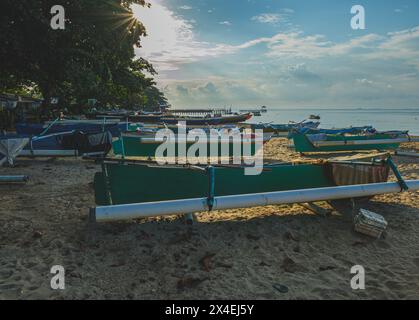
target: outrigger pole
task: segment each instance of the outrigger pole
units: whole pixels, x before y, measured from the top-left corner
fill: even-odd
[[[407,187],[409,191],[415,191],[419,190],[419,180],[407,180],[404,187],[398,182],[393,182],[370,184],[343,186],[275,192],[249,194],[190,199],[131,204],[104,206],[97,207],[90,210],[90,220],[101,222],[170,215],[179,215],[188,214],[192,212],[199,212],[215,210],[221,210],[262,206],[311,202],[352,198],[366,197],[383,194],[403,192]]]
[[[403,143],[414,142],[419,141],[419,138],[397,138],[393,139],[389,139],[359,140],[354,140],[332,141],[316,141],[311,143],[316,147],[335,146],[356,145],[367,145],[374,144],[378,145],[383,144],[388,144]]]
[[[29,177],[24,175],[18,175],[14,176],[8,175],[10,176],[0,176],[0,183],[24,183],[28,181]]]

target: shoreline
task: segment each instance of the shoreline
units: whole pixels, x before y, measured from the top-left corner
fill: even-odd
[[[182,218],[173,216],[114,223],[97,224],[93,227],[88,224],[88,208],[94,206],[92,182],[94,173],[101,167],[78,159],[18,159],[16,168],[0,168],[0,174],[23,174],[31,176],[27,185],[0,185],[0,299],[291,299],[419,299],[419,254],[415,255],[419,224],[419,192],[377,196],[365,208],[383,215],[389,223],[385,238],[377,240],[353,232],[351,217],[335,212],[327,218],[317,215],[299,205],[287,205],[228,210],[197,214],[199,222],[191,226],[186,226]],[[284,139],[274,139],[266,145],[266,153],[269,158],[294,162],[301,156],[289,150]],[[363,264],[366,270],[366,291],[356,292],[350,288],[350,268],[356,264]],[[404,179],[419,179],[419,164],[413,159],[394,156]],[[50,268],[56,264],[63,265],[66,271],[66,289],[54,291],[50,287]],[[408,143],[402,148],[419,150],[419,143]],[[290,290],[283,294],[274,288],[280,283]]]

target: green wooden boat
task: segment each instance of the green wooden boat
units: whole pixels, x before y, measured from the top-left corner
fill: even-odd
[[[328,134],[313,134],[293,133],[292,139],[293,139],[295,151],[303,153],[310,152],[323,152],[344,151],[367,150],[394,150],[398,148],[401,143],[410,141],[409,136],[404,133],[400,134],[398,133],[382,133],[358,135]]]
[[[244,167],[223,166],[207,167],[179,166],[160,166],[153,162],[108,159],[102,162],[102,172],[97,172],[94,179],[95,199],[97,204],[104,206],[111,205],[139,203],[207,197],[213,192],[213,196],[233,195],[317,188],[346,185],[386,182],[389,174],[389,166],[386,161],[362,163],[343,162],[309,163],[297,164],[285,163],[265,165],[262,174],[255,176],[244,175]]]
[[[156,139],[154,135],[138,135],[134,133],[125,133],[117,140],[113,142],[113,151],[115,155],[121,155],[125,157],[145,157],[154,158],[158,147],[164,142],[162,139]],[[206,144],[207,154],[203,156],[209,157],[212,149],[217,148],[219,154],[223,157],[232,157],[236,146],[231,140],[219,140],[218,142],[212,143],[210,141]],[[255,139],[244,139],[241,144],[238,144],[241,150],[241,156],[245,155],[245,149],[248,155],[249,152],[245,148],[245,144],[250,144],[250,156],[254,156],[260,148],[260,144],[255,143]],[[196,143],[195,140],[185,139],[187,140],[182,140],[186,146],[186,150],[188,150]],[[174,147],[175,151],[175,156],[179,157],[179,143],[173,141],[173,143],[167,143]],[[273,134],[265,134],[263,138],[263,143],[269,141]],[[224,151],[228,146],[228,151],[224,153]]]

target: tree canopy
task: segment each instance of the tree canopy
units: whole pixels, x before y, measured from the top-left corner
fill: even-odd
[[[151,64],[144,59],[135,57],[134,46],[140,47],[141,37],[147,36],[145,26],[133,16],[131,5],[135,3],[146,7],[150,5],[143,0],[69,0],[65,1],[55,0],[1,0],[0,6],[0,91],[25,92],[44,97],[44,103],[48,105],[51,97],[60,97],[59,104],[63,107],[71,104],[86,105],[89,98],[95,98],[103,104],[124,106],[125,108],[142,107],[149,109],[167,101],[152,78],[156,73]],[[52,30],[50,23],[52,18],[51,9],[55,5],[62,5],[65,10],[65,30]]]

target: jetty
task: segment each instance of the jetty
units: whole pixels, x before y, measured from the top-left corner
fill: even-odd
[[[170,113],[174,115],[194,115],[198,116],[215,115],[228,115],[233,113],[231,108],[210,108],[206,109],[170,109]]]

